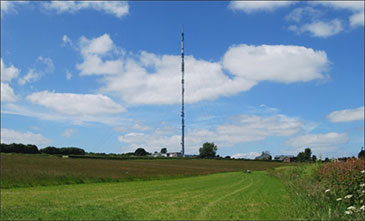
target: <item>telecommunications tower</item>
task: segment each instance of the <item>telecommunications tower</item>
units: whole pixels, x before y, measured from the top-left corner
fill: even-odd
[[[182,35],[181,48],[181,52],[182,64],[181,68],[182,74],[182,81],[181,79],[182,87],[182,109],[181,113],[182,121],[182,132],[181,143],[182,147],[181,154],[182,152],[182,157],[185,157],[184,139],[184,126],[185,128],[184,121],[184,27],[182,27]]]

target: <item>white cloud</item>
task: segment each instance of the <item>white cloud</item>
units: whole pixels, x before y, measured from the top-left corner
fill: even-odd
[[[254,46],[242,44],[230,47],[224,56],[223,61],[215,62],[197,59],[192,56],[185,56],[186,103],[192,103],[204,100],[213,100],[219,97],[233,95],[250,89],[261,81],[271,81],[288,83],[308,81],[325,78],[324,73],[329,63],[325,52],[299,46],[271,45]],[[103,76],[104,87],[100,88],[102,92],[114,93],[125,101],[132,104],[175,104],[180,102],[181,74],[179,67],[182,63],[179,55],[159,55],[143,51],[137,54],[122,56],[115,60],[108,60],[102,61],[101,57],[110,54],[115,54],[115,46],[108,34],[87,41],[84,37],[81,52],[84,58],[84,62],[76,67],[81,71],[81,75],[90,74],[109,74]],[[229,71],[233,76],[228,76],[224,71]]]
[[[292,11],[286,16],[286,20],[289,21],[295,22],[297,23],[302,21],[304,19],[302,18],[308,17],[312,19],[318,19],[322,14],[323,13],[319,10],[306,6],[308,7],[302,7],[296,8]]]
[[[43,7],[48,10],[55,11],[58,13],[73,13],[77,12],[81,10],[93,9],[94,10],[102,11],[108,14],[111,14],[119,18],[121,18],[129,13],[129,6],[127,2],[115,1],[53,1],[51,2],[43,3]]]
[[[62,136],[67,137],[71,137],[77,134],[78,132],[78,130],[76,129],[66,129],[62,134]]]
[[[123,63],[121,59],[103,61],[103,58],[114,53],[119,50],[116,47],[108,34],[105,34],[101,36],[90,40],[84,37],[81,37],[80,42],[80,48],[82,56],[83,56],[84,62],[80,64],[77,64],[77,69],[81,71],[81,75],[106,74],[115,74],[120,72],[123,67]]]
[[[7,103],[1,106],[1,114],[6,114],[24,116],[49,121],[64,123],[66,122],[75,125],[84,125],[88,123],[94,123],[103,124],[115,127],[125,124],[131,120],[124,117],[124,119],[119,116],[111,116],[106,114],[96,115],[87,115],[83,114],[75,115],[69,115],[62,113],[46,110],[40,110],[31,106],[25,106],[12,103]]]
[[[72,78],[72,74],[67,70],[66,71],[66,79],[69,80]]]
[[[20,70],[12,65],[8,66],[4,63],[2,57],[1,59],[1,82],[8,82],[17,77],[20,71]]]
[[[2,83],[1,81],[1,103],[4,102],[15,102],[17,100],[17,96],[15,95],[13,89],[6,83]]]
[[[279,137],[291,136],[305,130],[305,124],[299,120],[295,118],[288,117],[284,115],[276,115],[268,117],[262,117],[255,115],[241,115],[235,119],[233,123],[227,123],[216,127],[211,130],[205,129],[200,129],[188,130],[186,134],[185,143],[186,153],[197,153],[199,148],[205,142],[214,142],[220,147],[230,147],[242,143],[263,140],[268,137],[274,136]],[[180,134],[176,133],[169,134],[163,133],[159,133],[160,128],[158,128],[151,133],[128,133],[118,137],[118,141],[128,144],[127,150],[131,151],[136,148],[142,147],[151,152],[156,151],[163,147],[167,147],[169,151],[179,151],[181,148],[180,144],[181,140]]]
[[[63,35],[62,40],[62,46],[70,45],[71,47],[73,45],[72,41],[67,35]]]
[[[349,22],[351,27],[363,26],[364,24],[364,2],[362,1],[314,1],[310,4],[316,5],[320,5],[332,8],[338,10],[345,10],[350,11],[353,13],[349,18]]]
[[[2,0],[1,3],[1,16],[2,18],[4,14],[8,13],[12,13],[16,14],[17,12],[16,7],[19,5],[23,4],[27,4],[29,2],[27,1],[6,1]]]
[[[287,7],[291,5],[297,3],[294,1],[231,1],[228,7],[232,10],[235,10],[242,11],[248,14],[251,13],[261,11],[267,11],[271,12],[276,10],[280,8]]]
[[[17,80],[19,85],[23,85],[27,83],[30,83],[35,82],[39,80],[43,77],[44,74],[53,72],[55,68],[54,65],[53,60],[49,58],[45,58],[41,56],[39,56],[36,61],[34,68],[30,68],[27,73],[27,74]]]
[[[345,133],[335,133],[331,132],[333,133],[321,134],[309,134],[292,138],[287,141],[284,144],[287,146],[292,147],[294,148],[288,152],[293,153],[299,153],[297,152],[302,151],[307,147],[311,148],[312,152],[319,154],[320,153],[324,154],[327,153],[332,153],[338,151],[339,146],[348,142],[349,140],[349,136]]]
[[[327,22],[320,21],[316,21],[312,23],[306,24],[302,26],[299,27],[294,25],[289,27],[289,29],[298,33],[309,32],[312,36],[326,38],[330,36],[335,35],[343,31],[343,27],[342,22],[338,19],[334,19],[334,20]]]
[[[365,15],[363,10],[362,12],[356,13],[351,16],[350,15],[349,21],[350,19],[350,25],[353,27],[361,26],[362,25],[363,27],[364,23],[364,19]]]
[[[296,134],[304,130],[304,123],[299,120],[295,118],[288,117],[284,115],[276,115],[268,117],[262,117],[255,115],[242,115],[238,118],[236,123],[223,125],[219,126],[215,129],[215,133],[217,136],[215,139],[218,144],[219,142],[221,146],[232,146],[240,143],[247,142],[262,140],[268,137],[273,136],[291,136]]]
[[[41,56],[40,55],[37,59],[37,63],[38,62],[43,65],[42,66],[43,68],[42,67],[43,72],[49,73],[54,71],[54,65],[53,60],[49,58],[45,58]]]
[[[287,45],[264,45],[258,46],[241,44],[230,47],[224,56],[222,61],[215,62],[198,59],[188,55],[185,58],[186,103],[193,103],[205,100],[213,100],[219,97],[232,95],[249,90],[261,81],[270,81],[287,83],[300,82],[306,82],[317,79],[323,79],[329,62],[325,52],[299,46]],[[181,65],[181,57],[177,55],[160,55],[142,51],[138,54],[126,53],[116,47],[108,34],[96,38],[90,39],[82,37],[80,41],[80,52],[83,57],[84,61],[76,66],[81,75],[103,75],[101,80],[104,84],[99,91],[115,94],[130,104],[173,104],[180,103],[181,89],[181,74],[179,66]],[[224,73],[229,71],[231,75]]]
[[[37,81],[42,77],[42,73],[41,72],[37,72],[37,71],[33,69],[29,69],[28,73],[21,78],[18,79],[18,84],[20,85],[24,85],[24,84],[33,82]]]
[[[240,159],[240,158],[249,159],[254,159],[256,157],[261,155],[261,152],[251,152],[249,153],[238,153],[231,156],[231,158]]]
[[[181,84],[181,73],[178,67],[181,65],[181,57],[172,55],[158,55],[142,51],[137,60],[130,58],[126,63],[120,74],[106,77],[104,79],[105,85],[102,89],[102,91],[112,92],[120,96],[129,103],[138,104],[175,104],[180,102]],[[218,63],[210,62],[202,60],[198,60],[191,56],[186,56],[186,74],[185,78],[186,84],[186,103],[193,103],[202,100],[211,100],[221,96],[227,96],[242,91],[249,90],[256,83],[243,79],[231,79],[223,73],[221,65]]]
[[[332,122],[336,123],[341,122],[348,122],[355,121],[364,120],[364,107],[365,106],[354,109],[346,109],[332,112],[326,116],[329,121]]]
[[[22,132],[4,128],[1,128],[1,143],[17,143],[30,144],[34,144],[38,146],[39,147],[43,147],[50,144],[51,142],[50,140],[46,138],[41,134],[37,134],[30,132]]]
[[[321,5],[334,8],[334,9],[343,10],[359,11],[363,11],[364,9],[364,2],[360,1],[312,1],[314,2],[310,2],[310,4],[317,5]]]
[[[125,108],[111,100],[109,97],[99,94],[96,95],[92,94],[83,94],[61,93],[57,93],[45,91],[37,92],[27,96],[27,100],[35,104],[39,104],[40,105],[65,114],[74,115],[90,115],[109,114],[113,114],[125,112]]]
[[[305,82],[317,79],[323,79],[324,77],[322,73],[325,72],[329,62],[326,53],[323,51],[316,51],[312,49],[299,46],[285,45],[265,45],[257,46],[241,44],[232,47],[224,54],[223,64],[225,68],[235,75],[253,81],[270,81],[287,83],[300,82]]]

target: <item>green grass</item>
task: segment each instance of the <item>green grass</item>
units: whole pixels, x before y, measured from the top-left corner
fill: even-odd
[[[279,179],[267,175],[263,172],[254,172],[250,174],[245,174],[241,172],[231,172],[202,176],[164,180],[123,182],[119,183],[101,183],[20,188],[5,189],[1,190],[1,219],[62,219],[104,219],[128,219],[149,220],[153,219],[184,220],[197,219],[201,220],[254,219],[293,219],[302,217],[296,217],[295,212],[298,208],[294,208],[290,196]]]
[[[206,160],[198,159],[164,160],[160,159],[154,160],[116,160],[94,159],[64,159],[59,157],[47,155],[1,154],[1,189],[17,187],[42,186],[54,185],[87,183],[106,182],[114,182],[138,180],[164,179],[171,178],[210,174],[224,172],[242,171],[246,169],[255,170],[265,170],[271,168],[289,164],[274,162],[265,162],[234,160]]]

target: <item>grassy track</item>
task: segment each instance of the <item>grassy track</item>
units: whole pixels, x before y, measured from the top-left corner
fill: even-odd
[[[278,179],[267,175],[263,172],[255,172],[251,174],[245,174],[241,172],[232,172],[201,176],[165,180],[139,181],[116,183],[101,183],[39,187],[3,189],[1,193],[1,215],[2,219],[116,219],[196,219],[275,219],[293,219],[293,207],[286,189]]]
[[[287,164],[275,162],[265,162],[232,160],[213,160],[191,159],[141,160],[114,160],[92,159],[64,159],[53,156],[41,155],[1,154],[1,188],[40,186],[67,184],[106,182],[138,180],[165,179],[171,177],[179,177],[210,174],[214,173],[240,171],[245,169],[256,170],[263,170]]]

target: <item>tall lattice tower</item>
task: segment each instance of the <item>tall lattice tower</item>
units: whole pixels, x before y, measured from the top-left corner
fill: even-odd
[[[185,145],[184,138],[184,127],[185,129],[184,120],[184,27],[182,27],[182,35],[181,48],[181,52],[182,64],[181,68],[182,74],[182,81],[181,79],[182,86],[182,109],[181,113],[182,121],[182,133],[181,142],[182,148],[181,152],[183,157],[185,156],[185,150],[184,143]]]

